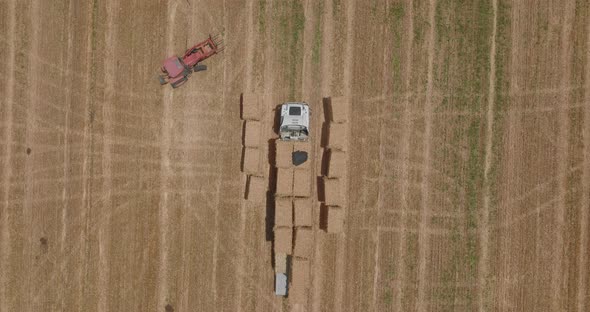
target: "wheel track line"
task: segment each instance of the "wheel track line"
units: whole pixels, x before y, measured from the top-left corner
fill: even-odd
[[[180,270],[181,274],[181,287],[176,306],[179,311],[186,311],[190,309],[190,288],[191,283],[190,279],[191,273],[191,254],[189,249],[190,244],[188,242],[190,239],[189,219],[185,214],[186,212],[191,211],[191,200],[197,201],[196,197],[192,198],[193,194],[183,192],[183,213],[181,219],[182,244],[181,251],[182,262]],[[190,18],[189,25],[188,24],[189,33],[198,33],[198,30],[195,24],[195,18]],[[183,176],[182,183],[184,191],[189,189],[189,176]],[[183,131],[183,141],[190,142],[190,131]],[[183,114],[179,117],[170,117],[177,121],[185,121],[188,119],[186,114]],[[190,153],[185,153],[182,157],[183,162],[190,163]],[[192,16],[196,16],[197,12],[195,12],[196,5],[190,5],[190,12]],[[186,100],[181,111],[183,112],[187,112]],[[197,211],[193,211],[193,214],[198,215]],[[204,118],[208,118],[211,116],[203,117]]]
[[[87,280],[89,255],[89,241],[88,237],[92,227],[91,221],[93,204],[92,193],[92,185],[94,170],[93,166],[94,148],[94,137],[92,120],[89,114],[93,113],[93,106],[95,102],[92,92],[96,85],[92,70],[94,59],[94,44],[93,29],[95,21],[95,16],[94,7],[97,3],[97,0],[90,1],[87,17],[86,28],[88,30],[85,55],[86,55],[86,63],[85,92],[84,103],[86,115],[84,121],[83,144],[84,148],[82,154],[83,161],[82,168],[82,202],[83,208],[80,217],[84,224],[80,231],[80,236],[79,241],[80,247],[79,251],[80,253],[79,258],[85,261],[81,261],[78,278],[78,306],[82,303],[86,294],[87,285],[83,282]]]
[[[223,179],[223,171],[222,168],[219,172],[216,184],[216,197],[214,217],[214,234],[213,245],[212,268],[212,279],[213,301],[214,305],[217,306],[217,267],[219,243],[218,241],[219,231],[219,209],[221,196],[220,192]],[[222,62],[223,66],[222,96],[222,102],[225,106],[226,100],[227,65],[227,54],[224,53]],[[223,0],[223,9],[222,16],[224,28],[227,32],[226,24],[227,26],[226,1]],[[223,157],[215,157],[219,169],[221,166]],[[228,35],[225,32],[224,38]]]
[[[551,280],[552,306],[552,310],[556,311],[560,310],[564,291],[562,284],[564,275],[568,272],[563,268],[564,240],[565,232],[567,229],[565,218],[567,207],[568,180],[569,152],[569,132],[570,122],[567,110],[560,110],[558,115],[559,125],[559,131],[557,167],[557,171],[560,178],[559,187],[560,196],[556,212],[557,228],[557,235],[554,242],[553,259],[554,267]],[[571,68],[573,53],[571,36],[573,27],[572,22],[575,17],[575,2],[567,1],[565,7],[564,20],[561,36],[562,51],[560,55],[565,64],[563,64],[563,75],[561,79],[561,87],[565,89],[568,87],[571,80]],[[570,97],[568,92],[561,93],[561,103],[569,103]]]
[[[114,132],[113,125],[111,120],[114,116],[114,111],[112,105],[114,90],[114,83],[116,75],[115,68],[115,52],[117,25],[116,20],[118,16],[117,11],[114,7],[118,5],[112,0],[107,0],[106,5],[105,66],[105,71],[104,75],[105,83],[105,100],[103,106],[103,117],[104,129],[103,154],[104,160],[102,164],[103,176],[103,213],[106,210],[105,222],[101,222],[101,225],[98,230],[99,257],[98,274],[98,311],[109,311],[108,305],[110,272],[109,260],[111,235],[110,230],[112,211],[112,166],[113,162],[111,144],[110,142],[106,142],[106,138],[112,137]]]
[[[34,165],[33,157],[25,157],[24,174],[24,183],[23,217],[25,224],[25,229],[29,225],[28,234],[29,241],[24,248],[24,262],[25,267],[31,267],[33,263],[34,246],[32,242],[32,238],[36,229],[31,198],[35,196],[31,187],[33,180],[32,170]],[[37,106],[39,98],[38,93],[38,77],[35,70],[37,67],[34,60],[28,55],[28,74],[30,85],[27,86],[29,91],[26,108],[26,117],[25,142],[31,145],[35,129],[31,116],[36,114],[34,112]],[[39,13],[39,9],[40,3],[37,1],[33,1],[30,8],[31,38],[28,54],[33,54],[39,49],[39,26],[40,22]],[[28,272],[24,287],[26,288],[27,298],[31,298],[36,286],[32,282],[33,276]],[[31,300],[26,300],[25,305],[25,311],[34,311],[35,307],[35,302]]]
[[[496,49],[497,19],[497,0],[492,0],[493,12],[493,23],[490,52],[490,67],[488,97],[488,104],[486,116],[486,121],[487,125],[486,132],[486,140],[485,147],[483,193],[482,214],[479,219],[480,232],[479,239],[480,239],[481,257],[480,265],[478,269],[478,280],[477,284],[478,292],[478,307],[480,312],[487,310],[488,297],[484,298],[485,294],[488,294],[483,291],[488,289],[489,265],[489,238],[490,198],[491,194],[490,177],[490,173],[493,157],[492,153],[493,137],[494,108],[495,104],[495,91],[496,69],[495,65]]]
[[[395,291],[399,295],[395,296],[394,311],[403,311],[402,301],[404,290],[404,284],[406,277],[406,266],[404,265],[406,254],[406,239],[407,241],[406,231],[407,213],[409,209],[408,198],[407,194],[410,190],[409,175],[408,167],[410,162],[410,138],[411,134],[410,119],[410,79],[407,78],[411,76],[412,69],[413,47],[413,35],[407,35],[409,43],[405,45],[405,65],[403,74],[404,80],[404,108],[402,122],[406,131],[402,131],[402,148],[401,152],[403,163],[401,167],[401,182],[402,180],[400,199],[402,206],[400,221],[402,229],[400,233],[400,242],[398,248],[399,258],[397,262],[396,271],[399,272],[399,279],[395,286]],[[408,27],[407,34],[414,34],[413,11],[413,0],[409,0],[408,11],[407,10]]]
[[[378,109],[381,113],[378,119],[379,121],[379,163],[378,186],[378,190],[376,211],[377,221],[381,217],[380,213],[384,204],[384,195],[385,189],[384,176],[386,168],[385,155],[386,144],[385,143],[386,138],[385,123],[387,101],[384,101],[382,105]],[[378,312],[378,297],[380,270],[379,263],[379,259],[381,251],[380,236],[380,227],[378,223],[376,229],[372,233],[375,246],[373,273],[372,298],[373,310]],[[382,90],[382,95],[384,99],[389,92],[389,85],[388,81],[389,71],[387,59],[390,44],[385,43],[383,50],[383,64],[382,79],[383,83]],[[388,43],[388,27],[382,24],[382,36],[379,37]],[[389,1],[385,0],[385,12],[389,12]]]
[[[6,66],[8,77],[5,87],[5,98],[2,102],[6,112],[6,130],[4,139],[5,143],[5,160],[3,168],[3,198],[4,200],[0,223],[1,227],[0,240],[2,253],[0,256],[0,311],[9,311],[8,303],[9,299],[6,293],[8,284],[8,267],[11,251],[11,247],[10,243],[11,237],[9,230],[9,218],[8,216],[10,208],[9,200],[10,188],[10,179],[12,172],[11,160],[12,148],[11,144],[12,140],[14,95],[15,81],[15,57],[16,53],[15,49],[16,11],[16,0],[8,1],[8,10],[7,15],[9,16],[8,27],[8,58]]]
[[[236,285],[237,294],[236,305],[236,311],[241,312],[242,308],[243,293],[242,291],[245,272],[244,268],[247,255],[245,251],[246,247],[245,242],[245,238],[247,211],[246,202],[242,195],[240,202],[240,221],[239,225],[240,229],[239,236],[240,237],[239,244],[240,251],[239,253],[238,272],[239,276]],[[247,10],[248,22],[247,31],[245,79],[244,87],[246,91],[253,92],[252,80],[254,79],[252,72],[253,66],[253,56],[255,44],[254,44],[257,39],[256,33],[254,29],[254,19],[253,0],[247,0],[246,4]],[[243,186],[246,184],[245,174],[242,175]]]
[[[332,79],[333,55],[332,51],[333,47],[333,23],[332,6],[333,2],[330,0],[324,0],[323,7],[324,5],[323,15],[318,15],[318,23],[322,23],[322,43],[320,52],[321,54],[321,77],[320,86],[323,97],[331,96],[332,90]],[[312,264],[312,269],[313,275],[311,281],[311,311],[317,312],[321,311],[323,274],[324,273],[322,247],[326,237],[320,233],[315,235],[314,261]],[[315,149],[321,153],[325,150],[321,148],[319,140],[316,140]],[[314,209],[319,206],[316,196],[312,200]],[[316,213],[312,216],[320,215]]]
[[[354,59],[353,55],[354,47],[354,23],[355,1],[350,1],[346,3],[346,38],[344,68],[343,78],[344,82],[344,96],[349,104],[346,109],[349,111],[348,116],[352,116],[350,107],[353,99],[352,84],[353,69]],[[336,274],[335,286],[334,307],[337,307],[337,311],[342,311],[345,288],[345,275],[347,243],[346,234],[350,226],[346,226],[344,236],[337,241],[336,253],[335,276]],[[350,207],[345,210],[345,220],[348,220]],[[346,163],[350,165],[350,158],[348,152],[346,158]],[[344,189],[348,191],[348,176],[346,176],[346,185]],[[350,196],[348,192],[346,201],[350,203]],[[353,123],[352,120],[348,122]]]
[[[72,100],[70,92],[64,92],[66,109],[65,124],[63,132],[64,141],[63,156],[64,160],[63,171],[64,182],[63,180],[61,225],[60,246],[59,253],[62,259],[67,245],[68,221],[69,199],[71,195],[69,185],[71,180],[71,176],[69,168],[71,168],[70,154],[72,146],[69,142],[70,138],[69,130],[70,126]],[[70,0],[68,6],[68,15],[64,27],[68,30],[67,39],[68,37],[66,56],[66,70],[71,70],[73,59],[73,32],[74,26],[72,21],[74,16],[73,3],[74,0]],[[63,290],[57,290],[57,302],[59,302],[63,311],[65,306],[65,298]],[[72,89],[73,79],[62,73],[62,79],[67,79],[67,88]],[[59,267],[62,272],[65,270],[65,264],[61,263]],[[55,278],[56,272],[53,272],[51,279]]]
[[[419,248],[418,289],[418,295],[417,310],[421,312],[426,311],[428,307],[426,295],[426,289],[429,285],[426,282],[428,268],[427,267],[428,257],[430,245],[430,238],[427,232],[430,224],[428,217],[431,209],[429,201],[430,195],[430,185],[429,180],[430,174],[429,165],[425,165],[425,168],[422,172],[422,181],[423,185],[421,194],[422,200],[421,210],[420,231],[418,241]],[[427,81],[427,95],[425,101],[425,124],[424,147],[423,158],[425,164],[431,163],[432,118],[433,112],[432,102],[433,88],[433,73],[435,46],[435,18],[436,0],[430,0],[429,13],[429,22],[430,28],[428,42],[428,58]]]
[[[517,187],[514,182],[517,168],[518,168],[518,160],[522,158],[522,153],[520,149],[515,148],[519,143],[517,135],[521,126],[520,120],[523,115],[518,111],[506,115],[507,137],[503,147],[506,158],[503,164],[503,173],[506,186],[501,189],[499,213],[501,223],[503,224],[514,218],[513,210],[509,209],[512,202],[513,189]],[[517,94],[521,92],[522,79],[520,74],[526,61],[523,57],[523,53],[519,53],[524,49],[520,33],[522,30],[522,20],[527,20],[521,16],[525,10],[523,3],[516,1],[510,9],[511,24],[509,65],[508,70],[509,90],[508,95]],[[512,255],[508,253],[513,248],[511,245],[515,235],[508,231],[502,233],[499,238],[499,271],[497,274],[497,309],[504,311],[512,309],[514,304],[512,298],[513,294],[511,291],[512,285],[507,282],[512,276]],[[513,107],[517,108],[521,106],[522,98],[516,98],[511,100],[507,108],[509,111]],[[536,271],[537,269],[536,257],[531,262],[530,266]],[[536,288],[530,291],[534,293]],[[505,203],[510,201],[510,205]],[[519,231],[514,231],[517,235]]]
[[[169,242],[168,227],[169,222],[168,207],[168,199],[169,195],[168,182],[173,172],[170,165],[170,153],[172,137],[171,130],[174,120],[170,117],[171,113],[171,106],[173,103],[173,93],[171,88],[165,88],[163,94],[162,100],[164,105],[162,121],[162,142],[160,154],[162,160],[160,170],[160,192],[161,196],[159,206],[159,236],[160,246],[159,253],[158,284],[158,299],[157,307],[163,307],[167,304],[169,288],[168,287],[168,246]],[[170,1],[167,6],[166,35],[166,50],[168,55],[174,54],[174,28],[178,2],[174,1]]]
[[[590,193],[587,191],[583,195],[580,210],[580,237],[578,263],[578,275],[577,310],[580,312],[587,311],[587,307],[588,263],[588,230],[589,216],[588,207],[590,207]],[[586,155],[583,161],[582,188],[584,190],[590,190],[590,108],[587,103],[590,103],[590,92],[585,92],[584,100],[587,104],[584,113],[584,124],[583,133],[584,155]],[[586,90],[590,90],[590,48],[588,48],[586,55]],[[587,24],[587,46],[590,45],[590,24]]]
[[[254,0],[247,0],[246,3],[248,20],[246,42],[246,51],[245,56],[246,60],[245,65],[245,79],[246,77],[245,89],[250,92],[253,92],[252,80],[253,78],[253,68],[254,64],[253,59],[255,43],[257,39],[257,35],[255,30],[254,19],[254,15],[253,4]]]

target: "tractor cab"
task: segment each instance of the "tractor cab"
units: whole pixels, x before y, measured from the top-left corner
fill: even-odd
[[[183,73],[186,69],[186,67],[180,58],[176,56],[174,56],[165,60],[162,69],[162,71],[166,72],[171,79],[172,79],[178,76]]]
[[[178,56],[174,56],[165,60],[163,65],[161,69],[164,74],[159,77],[161,85],[169,82],[174,89],[186,82],[191,71]]]

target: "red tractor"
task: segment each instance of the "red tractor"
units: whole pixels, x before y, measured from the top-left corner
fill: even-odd
[[[161,86],[169,82],[173,88],[177,88],[187,81],[192,72],[196,72],[206,70],[208,66],[199,64],[200,62],[221,51],[220,46],[222,42],[218,40],[218,36],[213,37],[209,35],[208,39],[193,46],[186,51],[182,58],[175,56],[169,58],[165,60],[161,69],[163,74],[159,75],[159,79]]]

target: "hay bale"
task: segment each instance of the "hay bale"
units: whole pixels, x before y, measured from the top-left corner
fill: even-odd
[[[276,140],[275,143],[276,149],[275,166],[278,168],[289,168],[293,167],[291,159],[293,148],[293,143],[279,140]]]
[[[308,259],[312,255],[313,247],[313,232],[311,228],[307,227],[298,227],[295,231],[294,256]]]
[[[276,195],[281,196],[293,196],[293,169],[287,169],[279,168],[277,174],[277,182]]]
[[[293,206],[291,198],[283,197],[275,198],[275,226],[279,227],[284,226],[291,227],[293,224]]]
[[[327,219],[327,226],[326,231],[329,233],[339,233],[343,232],[344,228],[344,208],[337,206],[328,206]]]
[[[293,195],[297,197],[309,197],[311,194],[311,171],[306,169],[294,169],[293,186]]]
[[[242,120],[260,120],[261,114],[261,98],[258,94],[250,93],[242,93]]]
[[[284,253],[275,253],[275,272],[278,273],[287,273],[287,255]]]
[[[245,122],[244,147],[260,147],[261,137],[261,122],[257,121],[250,120]]]
[[[246,198],[248,200],[260,204],[264,203],[266,196],[266,181],[263,177],[253,176],[248,176],[248,184]]]
[[[255,175],[260,173],[260,161],[261,153],[258,148],[253,148],[245,147],[244,150],[244,158],[242,171],[247,174],[253,174]]]
[[[293,201],[294,211],[294,226],[312,226],[312,203],[310,198],[298,198]]]
[[[338,150],[330,149],[329,152],[329,156],[327,172],[327,176],[331,177],[335,177],[339,178],[343,176],[346,170],[346,153]]]
[[[332,149],[340,150],[345,151],[347,150],[347,130],[348,124],[331,123],[329,126],[329,132],[328,146]]]
[[[349,109],[348,100],[344,97],[333,97],[330,102],[331,120],[336,123],[343,123],[348,121],[348,107]]]
[[[324,187],[324,201],[326,205],[331,206],[341,206],[344,201],[342,188],[341,184],[341,180],[338,178],[331,178],[323,177]]]
[[[292,227],[278,227],[274,229],[274,248],[275,253],[283,253],[288,255],[292,254]]]
[[[290,297],[293,302],[303,304],[303,305],[307,304],[307,297],[308,286],[310,278],[310,264],[309,260],[304,259],[294,258],[292,265],[292,281],[290,293]]]

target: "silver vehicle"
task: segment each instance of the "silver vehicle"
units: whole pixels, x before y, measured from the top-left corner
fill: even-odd
[[[309,136],[309,117],[310,113],[308,104],[303,102],[286,102],[281,107],[281,115],[279,132],[281,141],[307,141]]]

